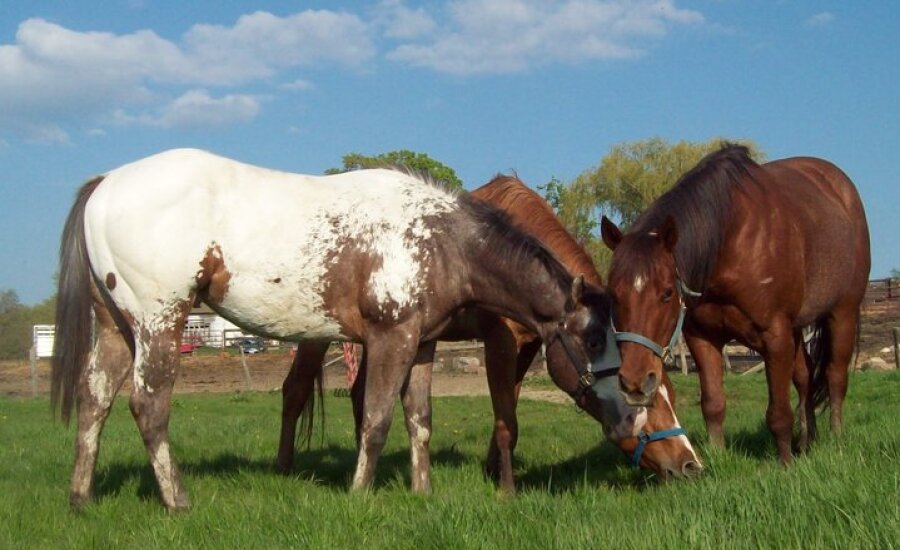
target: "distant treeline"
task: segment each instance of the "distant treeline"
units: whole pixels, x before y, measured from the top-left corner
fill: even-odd
[[[32,327],[36,324],[54,324],[56,296],[55,295],[33,306],[22,305],[15,290],[2,290],[0,294],[0,360],[17,359],[24,359],[28,357],[29,350],[32,344]]]

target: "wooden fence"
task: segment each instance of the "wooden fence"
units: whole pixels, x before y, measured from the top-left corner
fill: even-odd
[[[889,278],[869,280],[864,300],[866,304],[881,302],[892,302],[900,300],[900,280]]]

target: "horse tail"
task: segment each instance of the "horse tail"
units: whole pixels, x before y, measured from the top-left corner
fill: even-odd
[[[65,222],[60,248],[60,258],[55,320],[56,324],[51,371],[51,411],[55,414],[58,409],[62,421],[68,424],[74,404],[75,390],[81,373],[87,360],[92,344],[92,275],[87,249],[84,223],[86,204],[96,188],[103,180],[103,176],[98,176],[82,186]]]
[[[311,391],[302,411],[299,422],[298,438],[308,450],[311,446],[314,423],[315,413],[315,405],[318,399],[319,406],[320,422],[320,436],[324,439],[324,434],[325,418],[323,382],[324,376],[324,369],[320,367],[315,378],[315,389]]]
[[[829,402],[829,396],[826,369],[831,360],[831,344],[832,334],[825,318],[815,321],[809,341],[807,350],[812,363],[811,384],[811,397],[814,409]]]

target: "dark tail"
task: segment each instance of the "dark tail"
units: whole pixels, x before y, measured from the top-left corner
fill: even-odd
[[[816,408],[829,402],[829,397],[826,368],[831,359],[831,331],[825,319],[820,319],[815,322],[812,334],[807,350],[813,366],[811,377],[811,395],[813,406]]]
[[[98,176],[85,184],[79,191],[65,224],[61,242],[56,313],[56,325],[52,363],[51,384],[51,409],[54,414],[59,411],[61,419],[68,425],[74,404],[77,383],[88,357],[92,344],[92,317],[91,272],[85,239],[84,218],[86,203],[104,177]]]
[[[298,433],[297,437],[300,443],[308,449],[311,447],[315,413],[315,406],[317,399],[319,404],[320,424],[320,435],[321,441],[324,441],[325,412],[324,407],[323,387],[324,369],[320,367],[315,379],[315,388],[310,394],[300,416]]]

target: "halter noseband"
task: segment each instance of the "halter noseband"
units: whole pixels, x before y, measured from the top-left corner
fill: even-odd
[[[560,321],[558,325],[557,330],[554,334],[555,338],[550,340],[548,344],[553,343],[554,339],[559,339],[569,359],[575,367],[579,375],[578,380],[578,386],[572,396],[577,402],[589,388],[591,388],[596,381],[617,374],[619,370],[620,365],[617,361],[613,366],[592,370],[592,363],[588,357],[582,352],[581,354],[577,353],[575,344],[571,341],[571,335],[565,330],[565,321]],[[615,340],[607,338],[607,348],[616,346]]]
[[[680,277],[678,277],[676,271],[676,285],[680,306],[678,318],[675,329],[669,341],[667,346],[664,347],[647,337],[638,333],[625,331],[615,331],[615,336],[616,342],[629,342],[641,345],[651,350],[666,363],[671,359],[672,351],[678,340],[679,335],[681,334],[687,308],[684,300],[684,296],[695,297],[700,297],[701,293],[692,290],[688,288]]]
[[[635,467],[639,467],[639,463],[646,446],[649,443],[681,435],[685,435],[686,431],[681,427],[675,428],[648,433],[642,430],[637,436],[638,440],[638,444],[631,458],[631,464]]]

